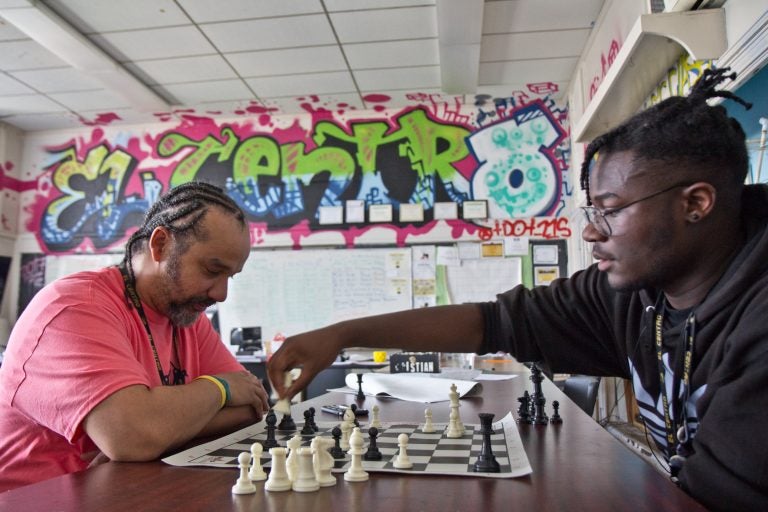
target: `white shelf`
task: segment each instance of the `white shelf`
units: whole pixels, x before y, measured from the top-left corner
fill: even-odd
[[[724,9],[706,9],[698,11],[675,12],[641,15],[633,26],[597,91],[570,134],[575,142],[587,142],[616,126],[625,119],[638,111],[649,94],[658,84],[665,73],[685,51],[696,60],[719,58],[727,49]]]

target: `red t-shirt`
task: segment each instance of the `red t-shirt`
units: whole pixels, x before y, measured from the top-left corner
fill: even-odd
[[[122,278],[116,266],[97,271],[77,273],[58,280],[37,293],[18,320],[10,337],[0,371],[0,491],[86,468],[90,462],[81,456],[98,449],[82,429],[82,421],[95,406],[116,391],[131,385],[160,386],[161,382],[148,336],[139,316],[126,300]],[[188,382],[200,375],[245,370],[225,346],[204,314],[193,325],[179,329],[178,354]],[[172,326],[168,318],[143,305],[164,373],[169,374],[172,351]]]

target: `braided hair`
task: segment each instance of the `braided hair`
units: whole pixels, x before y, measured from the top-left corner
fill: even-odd
[[[230,214],[244,227],[246,223],[244,213],[236,203],[219,187],[203,182],[190,182],[175,187],[159,198],[150,208],[146,214],[143,222],[127,241],[123,263],[128,270],[131,280],[135,280],[131,262],[133,254],[144,249],[151,234],[158,227],[164,227],[170,231],[183,252],[189,245],[189,237],[194,236],[197,240],[205,237],[201,221],[212,206],[217,207]]]
[[[580,185],[586,194],[587,204],[592,205],[589,187],[589,176],[593,161],[599,152],[610,153],[631,150],[637,162],[658,162],[671,169],[684,172],[696,172],[699,177],[726,187],[731,191],[739,191],[748,173],[749,160],[746,145],[746,135],[738,122],[728,116],[725,108],[721,105],[711,106],[706,103],[708,99],[717,97],[731,99],[749,109],[751,105],[728,91],[715,90],[726,79],[734,79],[737,73],[727,73],[731,68],[705,69],[699,80],[695,83],[687,97],[678,96],[669,98],[633,116],[617,127],[593,140],[587,147],[584,161],[581,166]]]

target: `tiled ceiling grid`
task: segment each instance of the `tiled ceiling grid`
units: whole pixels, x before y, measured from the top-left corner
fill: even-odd
[[[169,103],[166,115],[194,109],[195,113],[228,115],[251,106],[264,105],[286,114],[295,114],[307,108],[370,109],[377,106],[376,97],[390,96],[387,107],[400,107],[413,103],[413,93],[440,93],[441,81],[436,0],[48,0],[43,3]],[[478,90],[474,92],[505,97],[531,83],[552,82],[563,94],[604,0],[501,0],[484,2]],[[82,126],[106,114],[119,116],[124,123],[145,123],[157,121],[159,112],[139,112],[120,95],[103,87],[99,81],[71,66],[8,22],[0,23],[0,120],[28,131]],[[29,6],[28,0],[0,0],[0,9]],[[473,102],[474,93],[459,97]]]

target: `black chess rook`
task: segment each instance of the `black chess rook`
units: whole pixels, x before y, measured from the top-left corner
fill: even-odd
[[[493,434],[492,422],[494,417],[493,413],[479,413],[482,438],[482,445],[480,453],[477,460],[474,464],[473,469],[476,472],[483,472],[496,473],[500,472],[500,465],[492,451],[491,435]]]

